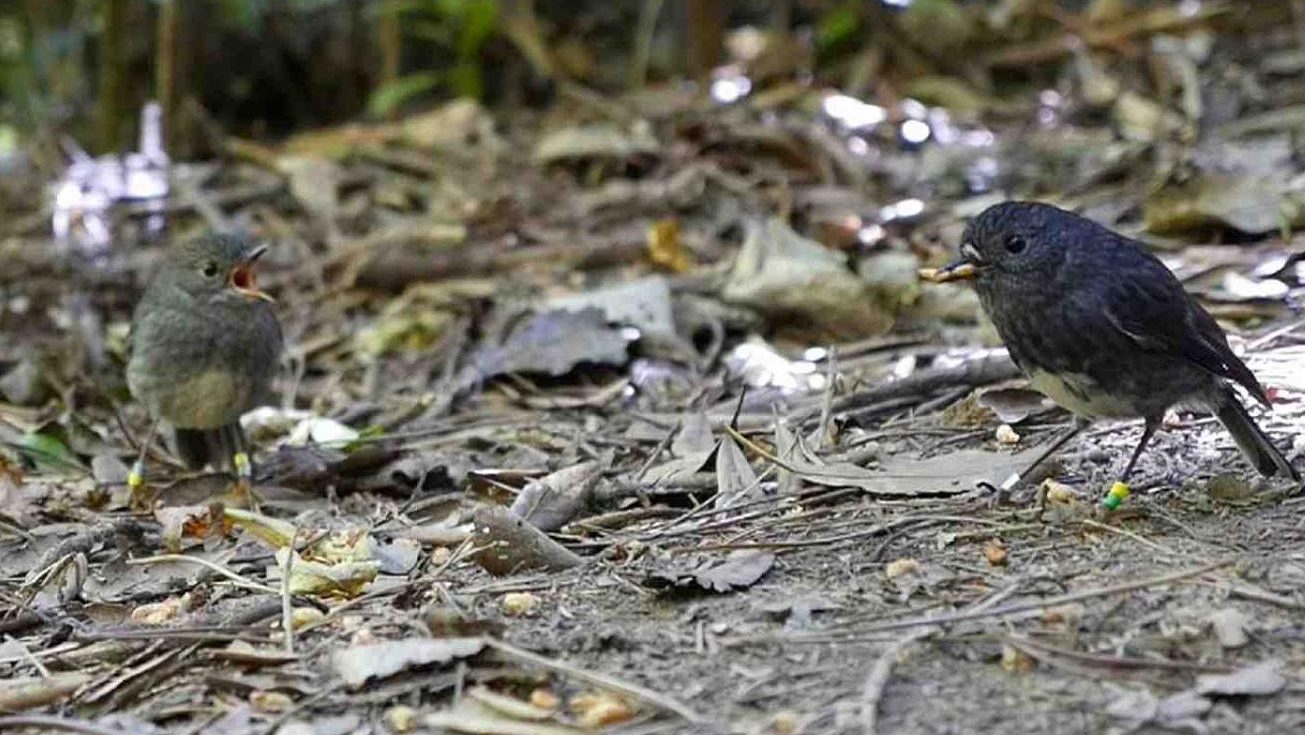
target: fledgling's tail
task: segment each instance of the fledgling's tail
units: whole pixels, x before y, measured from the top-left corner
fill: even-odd
[[[1255,422],[1241,403],[1230,386],[1225,385],[1216,416],[1232,436],[1240,449],[1255,468],[1264,476],[1284,475],[1297,482],[1301,482],[1301,474],[1294,468]]]

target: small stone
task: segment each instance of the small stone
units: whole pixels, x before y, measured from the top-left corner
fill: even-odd
[[[1021,436],[1008,424],[1003,423],[996,428],[995,437],[999,444],[1006,446],[1012,446],[1018,444],[1021,440]]]
[[[510,617],[524,617],[533,614],[539,605],[539,598],[534,594],[527,592],[515,592],[504,595],[501,601],[502,612]]]

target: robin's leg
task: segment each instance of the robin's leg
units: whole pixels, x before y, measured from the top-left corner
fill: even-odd
[[[1023,470],[1008,477],[1001,485],[999,489],[1004,493],[1009,491],[1017,485],[1040,465],[1090,425],[1090,420],[1076,415],[1074,418],[1073,425],[1058,437],[1035,459]]]
[[[161,420],[156,418],[152,423],[144,439],[140,444],[138,457],[130,469],[126,479],[128,487],[134,500],[140,499],[144,484],[145,462],[149,447],[153,442],[160,424]]]
[[[1161,423],[1161,419],[1156,417],[1146,417],[1144,425],[1144,429],[1141,437],[1122,473],[1119,480],[1114,483],[1103,500],[1103,505],[1109,509],[1113,510],[1119,507],[1131,491],[1128,482],[1130,476],[1138,460],[1149,442]]]
[[[253,496],[252,478],[254,470],[248,449],[248,443],[238,422],[220,428],[223,438],[223,444],[231,453],[230,459],[237,478],[236,492],[249,496],[252,504]]]

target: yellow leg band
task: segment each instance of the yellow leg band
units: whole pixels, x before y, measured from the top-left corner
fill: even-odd
[[[1131,490],[1128,484],[1121,481],[1117,481],[1111,487],[1102,502],[1107,509],[1114,510],[1120,507],[1125,499],[1131,494]]]
[[[250,459],[245,452],[236,452],[233,457],[233,463],[239,477],[244,478],[248,478],[252,475]]]
[[[144,471],[143,464],[139,461],[134,463],[128,474],[126,479],[128,487],[134,490],[140,488],[144,483]]]

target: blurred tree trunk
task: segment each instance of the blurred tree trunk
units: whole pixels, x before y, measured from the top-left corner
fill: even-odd
[[[726,15],[726,8],[723,0],[685,0],[688,4],[688,29],[687,36],[689,44],[688,52],[689,72],[698,81],[705,82],[722,57]]]
[[[179,0],[161,0],[158,16],[155,56],[155,95],[162,113],[164,141],[165,148],[170,154],[174,154],[179,138],[179,121],[177,113],[179,108],[178,37],[180,30],[180,17]]]
[[[125,59],[128,30],[128,0],[102,0],[103,18],[103,32],[100,40],[99,57],[98,142],[100,151],[107,152],[121,150],[126,143],[125,136],[127,128],[124,121],[127,105],[127,93]]]
[[[373,89],[378,90],[386,88],[400,77],[402,56],[402,38],[398,4],[391,2],[383,5],[380,10],[377,27],[378,43],[381,59],[379,75]]]

